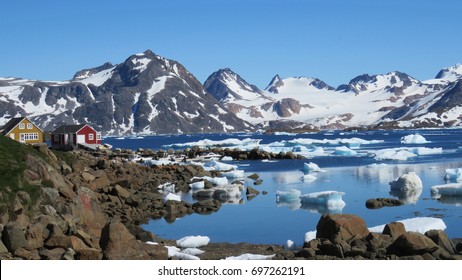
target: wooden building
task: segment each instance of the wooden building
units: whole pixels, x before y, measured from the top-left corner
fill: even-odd
[[[43,134],[42,130],[26,117],[17,117],[19,118],[14,118],[7,122],[0,130],[2,134],[14,140],[22,143],[31,144],[44,142]]]
[[[81,124],[79,125],[65,125],[61,126],[54,130],[51,134],[51,147],[58,149],[73,149],[81,147],[84,148],[96,149],[102,143],[101,139],[101,134],[97,132],[94,128],[86,124]]]

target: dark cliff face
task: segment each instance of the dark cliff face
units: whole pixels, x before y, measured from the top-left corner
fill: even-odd
[[[140,133],[202,133],[236,131],[244,131],[251,126],[230,113],[211,95],[207,93],[199,81],[178,62],[160,57],[149,50],[144,53],[133,55],[118,65],[107,63],[102,66],[77,72],[72,81],[60,83],[37,82],[32,85],[24,85],[19,99],[24,103],[31,102],[37,106],[43,97],[49,110],[54,112],[35,115],[33,119],[45,130],[51,130],[64,123],[88,123],[105,134]],[[0,101],[0,115],[29,114],[20,105]],[[91,83],[91,75],[98,75],[102,71],[107,71],[105,80],[96,85]]]

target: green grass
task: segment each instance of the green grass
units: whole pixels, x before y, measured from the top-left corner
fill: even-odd
[[[0,213],[5,213],[9,209],[13,202],[18,191],[25,191],[31,196],[31,205],[22,205],[26,208],[31,207],[39,197],[41,191],[40,187],[27,184],[23,178],[23,174],[27,167],[25,163],[26,156],[29,154],[38,156],[44,159],[45,155],[44,155],[28,145],[22,144],[1,135],[0,136]]]

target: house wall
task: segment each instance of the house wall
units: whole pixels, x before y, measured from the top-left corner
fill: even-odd
[[[5,136],[10,138],[19,142],[30,144],[35,143],[39,143],[43,142],[43,134],[41,130],[31,122],[27,119],[23,119],[20,123],[8,133]],[[25,141],[21,141],[21,134],[23,134],[24,140]]]
[[[77,134],[80,135],[85,135],[85,143],[90,144],[101,144],[101,139],[96,139],[98,138],[98,134],[94,129],[87,125],[80,129]],[[89,136],[92,135],[93,135],[93,137]]]

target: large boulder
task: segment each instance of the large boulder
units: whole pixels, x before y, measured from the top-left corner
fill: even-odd
[[[348,242],[354,239],[360,239],[367,236],[370,233],[363,219],[358,216],[350,214],[324,214],[320,219],[317,225],[317,229],[316,238],[326,238],[334,243],[338,243],[342,240]]]
[[[434,241],[439,247],[443,249],[450,254],[453,255],[455,254],[455,249],[453,244],[449,239],[445,232],[441,230],[430,230],[425,233],[425,235]]]
[[[102,231],[100,242],[100,245],[103,251],[103,255],[104,259],[117,260],[138,260],[161,259],[167,259],[168,255],[167,250],[164,246],[147,244],[137,240],[135,238],[122,223],[111,221],[106,224]]]
[[[385,226],[382,233],[386,235],[387,235],[391,236],[394,240],[403,234],[407,232],[406,231],[404,224],[400,222],[392,222],[390,223],[385,225]]]
[[[395,241],[389,248],[389,252],[398,256],[403,256],[422,255],[428,253],[430,254],[439,249],[438,245],[431,239],[423,234],[414,232],[408,232],[399,236]]]
[[[27,241],[25,236],[24,229],[16,223],[12,223],[7,225],[3,228],[1,238],[5,246],[8,250],[8,251],[13,252],[17,249],[19,248],[23,248],[27,246]]]

